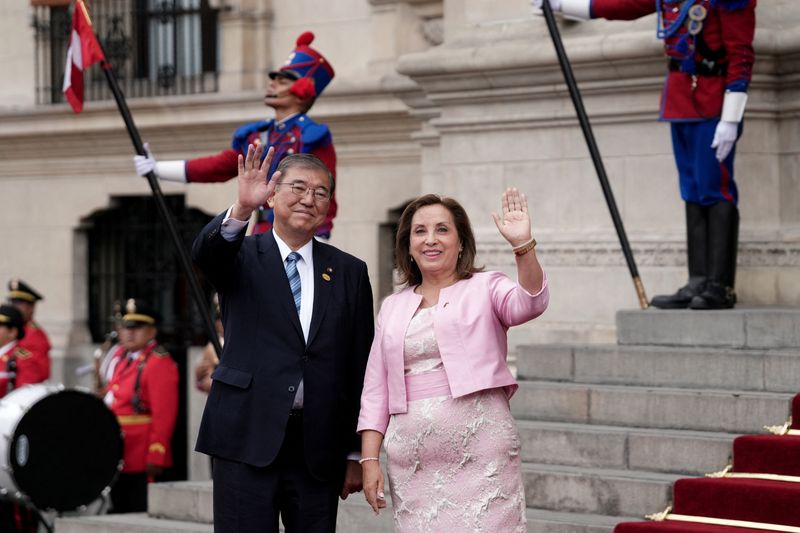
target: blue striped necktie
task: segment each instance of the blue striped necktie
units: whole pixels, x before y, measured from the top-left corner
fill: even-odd
[[[300,313],[301,303],[301,282],[297,267],[297,261],[302,257],[296,252],[291,252],[286,259],[286,270],[292,294],[298,314]]]

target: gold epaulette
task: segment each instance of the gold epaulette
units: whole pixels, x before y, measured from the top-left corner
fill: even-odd
[[[150,453],[155,453],[166,454],[166,449],[164,445],[160,443],[156,442],[150,445],[148,451]]]
[[[28,350],[22,347],[16,347],[12,354],[22,359],[26,359],[32,356],[32,353]]]
[[[159,345],[158,345],[153,349],[152,354],[158,357],[169,357],[169,353],[163,346]]]

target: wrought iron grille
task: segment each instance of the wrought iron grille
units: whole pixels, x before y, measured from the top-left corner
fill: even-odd
[[[163,319],[160,329],[160,338],[165,345],[203,345],[206,341],[206,333],[172,243],[152,197],[119,197],[114,199],[112,208],[94,214],[85,220],[89,249],[89,324],[94,342],[101,342],[105,333],[111,330],[112,302],[130,297],[142,298],[160,311]],[[174,217],[179,234],[187,248],[211,217],[195,209],[185,208],[183,195],[166,195],[165,200]],[[205,289],[210,307],[211,289],[208,285]]]
[[[206,344],[207,336],[172,243],[162,222],[153,198],[149,196],[113,197],[111,208],[94,213],[83,220],[83,228],[88,240],[89,306],[89,324],[94,342],[101,342],[106,333],[112,330],[113,301],[131,297],[142,298],[162,314],[162,322],[159,327],[158,340],[170,353],[178,365],[180,380],[180,398],[178,419],[173,436],[173,466],[162,480],[186,479],[188,466],[187,449],[187,411],[186,382],[189,346]],[[194,209],[186,208],[184,195],[166,195],[165,200],[175,220],[179,235],[186,246],[190,246],[199,231],[212,217]],[[212,288],[206,284],[204,289],[210,307]]]
[[[187,467],[186,382],[189,346],[206,344],[207,336],[169,235],[160,217],[154,199],[149,196],[125,196],[113,198],[110,208],[95,213],[84,219],[82,230],[86,232],[89,259],[89,326],[94,342],[101,342],[106,333],[112,330],[113,302],[131,297],[144,299],[161,313],[162,321],[158,331],[158,340],[170,353],[178,366],[180,379],[179,390],[178,423],[172,438],[173,467],[162,480],[186,479]],[[198,210],[186,207],[183,195],[166,195],[164,199],[175,220],[183,244],[189,246],[211,217]],[[212,289],[207,283],[203,288],[210,307]]]
[[[85,0],[90,10],[95,31],[124,93],[129,97],[147,97],[216,92],[218,88],[217,23],[218,10],[210,8],[209,0]],[[36,75],[37,104],[63,103],[62,85],[72,18],[72,7],[62,5],[34,6],[32,24],[35,33]],[[85,75],[85,101],[105,100],[113,98],[101,70],[93,66]]]

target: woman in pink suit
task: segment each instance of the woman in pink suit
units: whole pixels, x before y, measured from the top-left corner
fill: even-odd
[[[427,194],[412,202],[401,215],[396,244],[396,261],[405,289],[388,297],[381,306],[364,382],[358,428],[362,438],[362,463],[365,496],[376,513],[386,506],[379,456],[382,443],[386,451],[395,525],[397,532],[452,531],[524,532],[526,507],[521,472],[520,439],[507,402],[518,387],[506,364],[508,328],[528,321],[543,313],[549,300],[546,279],[536,257],[525,195],[509,188],[502,196],[502,216],[493,215],[497,227],[515,253],[518,283],[499,272],[485,272],[475,266],[476,244],[467,214],[455,200]]]

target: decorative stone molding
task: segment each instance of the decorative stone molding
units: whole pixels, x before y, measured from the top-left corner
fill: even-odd
[[[443,7],[443,0],[369,0],[369,3],[376,8],[399,7],[404,5],[410,7],[419,20],[420,30],[427,43],[433,46],[441,45],[444,40]]]
[[[427,42],[433,46],[437,46],[443,43],[444,39],[444,27],[442,17],[427,19],[422,22],[421,30]]]
[[[577,241],[573,242],[549,242],[536,250],[548,267],[624,267],[626,264],[619,244],[615,242]],[[747,241],[740,244],[737,264],[742,268],[766,267],[771,268],[800,268],[800,242]],[[638,267],[678,267],[686,265],[686,244],[672,241],[655,243],[630,243]],[[513,268],[515,263],[508,245],[503,242],[479,243],[478,243],[479,262],[495,268]]]

